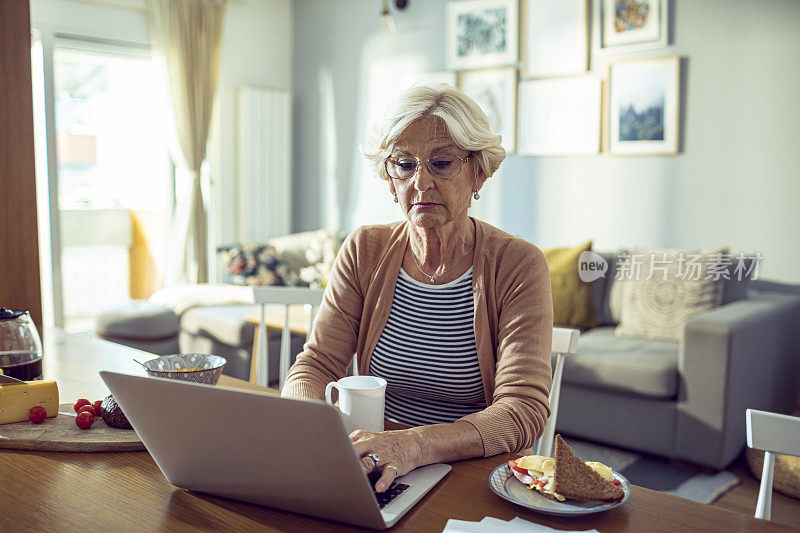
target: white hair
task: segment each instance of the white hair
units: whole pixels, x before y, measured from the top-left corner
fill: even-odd
[[[502,137],[492,132],[486,115],[476,102],[459,89],[443,83],[434,85],[416,85],[399,94],[387,110],[381,122],[377,125],[366,146],[361,148],[361,153],[375,168],[382,179],[389,180],[384,164],[385,159],[390,156],[396,143],[403,132],[412,122],[434,116],[443,122],[449,135],[458,146],[473,153],[479,176],[483,179],[492,176],[507,155],[501,144]]]

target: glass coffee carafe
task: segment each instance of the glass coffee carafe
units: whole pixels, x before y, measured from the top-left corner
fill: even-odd
[[[16,311],[0,307],[0,367],[5,375],[24,380],[31,380],[41,378],[42,372],[42,343],[36,327],[27,311]]]

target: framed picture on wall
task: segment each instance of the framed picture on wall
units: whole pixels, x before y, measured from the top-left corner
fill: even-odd
[[[599,153],[600,147],[601,117],[601,80],[594,76],[584,75],[551,79],[522,81],[519,85],[518,153],[525,155],[589,155]]]
[[[624,61],[612,63],[609,68],[609,151],[613,154],[674,154],[678,152],[679,135],[680,83],[680,58],[676,56],[659,58]]]
[[[588,0],[523,0],[522,21],[522,78],[566,75],[585,72],[588,67]]]
[[[599,49],[606,52],[617,51],[623,52],[667,46],[669,37],[669,0],[599,0],[598,18]]]
[[[465,70],[516,64],[518,60],[518,0],[462,0],[447,2],[446,7],[446,61],[448,70]]]
[[[502,135],[502,144],[507,153],[513,153],[516,148],[516,105],[517,73],[514,67],[489,69],[465,72],[460,73],[458,77],[458,84],[461,89],[478,103],[488,117],[492,131]]]

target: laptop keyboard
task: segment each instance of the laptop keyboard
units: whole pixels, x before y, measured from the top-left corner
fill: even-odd
[[[382,509],[406,490],[410,487],[406,484],[393,482],[387,490],[381,493],[378,492],[374,492],[380,508]]]

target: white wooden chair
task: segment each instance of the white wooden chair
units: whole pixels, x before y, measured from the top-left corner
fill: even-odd
[[[795,456],[800,456],[800,418],[793,416],[783,415],[769,412],[747,409],[746,414],[747,445],[751,448],[765,451],[761,481],[755,514],[755,518],[767,520],[771,520],[771,501],[775,460],[775,452]]]
[[[550,410],[551,412],[543,432],[535,448],[535,454],[552,457],[559,400],[564,360],[565,355],[577,353],[577,346],[581,331],[577,329],[554,327],[552,337],[552,346],[551,351],[556,354],[556,358],[549,398]]]
[[[310,336],[313,324],[315,310],[321,303],[325,289],[315,289],[298,287],[253,286],[253,301],[261,306],[261,313],[256,340],[258,348],[255,367],[256,383],[263,386],[268,386],[269,382],[268,345],[266,319],[266,306],[273,304],[280,304],[285,307],[284,322],[282,331],[279,370],[279,388],[283,388],[284,381],[289,370],[290,364],[291,332],[290,328],[289,311],[291,305],[304,305],[308,318],[308,323],[306,339]]]

